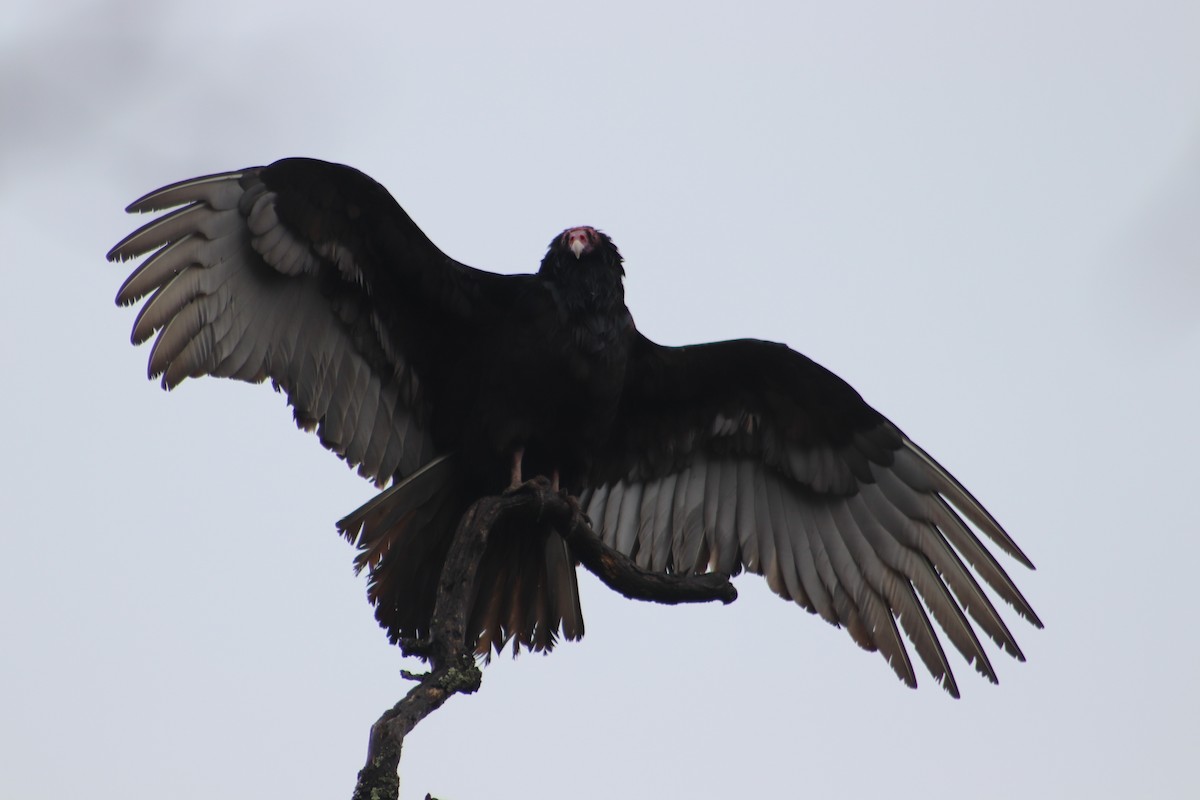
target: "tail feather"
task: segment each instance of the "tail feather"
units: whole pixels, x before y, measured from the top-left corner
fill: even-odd
[[[575,566],[564,541],[558,533],[547,527],[530,528],[501,525],[493,530],[479,567],[477,590],[469,625],[470,630],[478,634],[476,653],[487,658],[493,652],[500,653],[511,640],[514,656],[522,647],[534,651],[550,651],[561,636],[572,641],[583,636],[584,627],[578,594]]]
[[[429,503],[432,498],[449,483],[453,466],[451,455],[447,454],[434,459],[403,480],[396,483],[337,523],[338,531],[362,551],[356,559],[356,570],[376,566],[389,541],[388,534],[392,529],[406,524],[405,519]]]
[[[455,529],[473,498],[452,455],[443,455],[386,490],[337,523],[342,534],[359,548],[355,568],[369,570],[368,596],[376,608],[376,617],[394,643],[404,637],[428,637],[438,583]],[[574,562],[561,536],[545,526],[519,526],[503,522],[492,531],[477,572],[467,633],[479,656],[500,652],[511,639],[515,653],[522,647],[537,651],[550,651],[560,635],[572,640],[582,637],[583,627]]]

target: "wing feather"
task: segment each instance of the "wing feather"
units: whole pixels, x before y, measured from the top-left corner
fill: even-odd
[[[847,506],[860,498],[852,497],[828,505],[840,540],[845,542],[854,562],[859,565],[863,576],[870,587],[886,604],[903,627],[929,671],[946,689],[955,698],[960,694],[951,668],[909,580],[900,577],[880,560],[857,518]]]
[[[654,479],[645,483],[638,514],[638,525],[636,538],[627,553],[639,567],[647,568],[651,551],[650,543],[655,534],[655,512],[658,502],[658,496],[662,487],[660,480]]]
[[[663,478],[657,494],[651,525],[646,530],[647,541],[642,543],[642,551],[647,557],[644,564],[639,564],[646,568],[658,571],[666,571],[669,560],[671,541],[670,537],[674,492],[675,486],[679,478],[678,473],[671,473]]]
[[[605,529],[612,532],[605,542],[621,552],[630,553],[638,535],[640,519],[640,510],[645,487],[643,483],[635,482],[626,486],[626,490],[623,494],[617,523]]]
[[[606,523],[605,517],[607,497],[611,489],[610,485],[603,485],[592,492],[589,499],[584,507],[585,512],[594,528],[599,531],[605,531],[609,529]]]
[[[605,519],[613,521],[611,528],[615,528],[619,523],[619,515],[623,502],[626,486],[623,482],[619,482],[611,487],[605,502],[603,517]]]
[[[813,540],[815,533],[815,522],[808,512],[807,503],[800,493],[790,491],[784,493],[792,550],[797,568],[798,575],[805,593],[811,602],[813,610],[828,622],[837,626],[839,619],[834,608],[828,585],[818,574],[816,549]]]
[[[711,562],[715,571],[733,576],[741,571],[744,561],[737,534],[736,523],[738,508],[738,466],[735,459],[720,459],[713,466],[720,470],[720,497],[716,512],[716,518],[711,545],[712,553]]]
[[[766,489],[776,547],[779,556],[778,565],[785,590],[781,595],[810,610],[814,607],[802,586],[798,573],[799,560],[794,550],[792,527],[788,507],[785,500],[786,488],[776,479],[763,480]]]
[[[776,594],[785,595],[785,589],[779,565],[779,559],[775,541],[775,532],[766,490],[768,479],[764,479],[758,466],[747,459],[746,463],[752,473],[757,473],[748,481],[753,499],[754,523],[752,538],[758,545],[759,555],[758,571],[764,576],[768,585]]]
[[[219,210],[236,207],[244,194],[238,182],[244,175],[240,172],[225,172],[195,178],[177,182],[150,192],[129,205],[125,210],[130,213],[143,213],[171,209],[188,203],[203,202],[210,207]]]
[[[898,536],[909,537],[916,533],[916,539],[907,543],[925,554],[935,566],[961,605],[991,637],[1009,653],[1023,660],[1015,640],[993,605],[950,547],[947,536],[960,548],[968,548],[983,564],[980,574],[998,593],[1012,604],[1040,627],[1040,622],[1007,575],[989,556],[978,555],[987,551],[968,530],[963,536],[956,533],[964,525],[942,503],[931,502],[929,497],[916,495],[891,472],[881,472],[878,476],[878,485],[890,502],[910,518],[921,523],[912,527],[898,527],[892,532]]]
[[[755,471],[753,462],[747,459],[737,459],[736,481],[737,501],[736,512],[737,540],[746,569],[759,574],[763,572],[756,526],[758,521],[755,512]]]
[[[905,446],[897,451],[892,468],[900,478],[919,491],[938,494],[952,503],[975,525],[1010,555],[1029,568],[1033,568],[1033,564],[1017,546],[991,514],[955,479],[940,465],[913,442],[905,439]]]
[[[682,513],[676,509],[677,526],[673,541],[677,540],[679,545],[674,545],[676,570],[683,573],[703,573],[709,557],[706,551],[706,538],[707,534],[704,523],[704,489],[707,482],[708,460],[702,457],[697,459],[690,468],[686,491],[681,498],[677,488],[677,500],[682,500]]]
[[[879,649],[898,677],[909,687],[916,687],[915,673],[889,607],[877,589],[868,581],[863,573],[864,566],[851,554],[846,533],[838,528],[833,512],[837,503],[813,505],[817,528],[829,556],[833,572],[839,585],[852,599],[863,621],[865,630],[864,637],[874,649]]]
[[[904,517],[884,499],[876,485],[863,486],[863,492],[848,504],[860,527],[885,563],[899,575],[906,576],[921,597],[935,619],[963,656],[993,683],[997,682],[996,674],[972,627],[927,557],[903,544],[892,532],[911,529],[916,523]],[[915,538],[910,531],[905,538]]]

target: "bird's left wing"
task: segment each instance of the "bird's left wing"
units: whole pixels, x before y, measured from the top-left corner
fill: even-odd
[[[1027,567],[1032,565],[998,523],[959,482],[837,376],[783,345],[747,340],[675,348],[659,346],[639,335],[632,349],[621,406],[609,446],[595,458],[590,485],[580,498],[596,530],[609,545],[630,555],[644,568],[677,573],[750,571],[764,575],[773,591],[846,630],[862,648],[881,651],[903,682],[915,687],[916,680],[900,630],[904,631],[933,675],[956,697],[958,688],[929,614],[976,669],[995,683],[996,676],[968,617],[1011,655],[1024,659],[1014,639],[974,575],[1039,628],[1037,615],[980,539],[978,531]]]
[[[133,232],[110,251],[109,260],[125,260],[151,253],[118,290],[117,303],[127,306],[150,294],[135,321],[132,338],[138,344],[156,335],[148,370],[169,389],[188,377],[210,375],[260,382],[268,378],[288,395],[298,425],[317,432],[324,444],[377,483],[410,475],[436,455],[429,424],[429,376],[454,357],[454,347],[502,306],[511,277],[476,270],[448,258],[430,241],[382,186],[353,168],[309,159],[286,159],[270,165],[197,178],[158,189],[129,206],[129,212],[171,211]]]

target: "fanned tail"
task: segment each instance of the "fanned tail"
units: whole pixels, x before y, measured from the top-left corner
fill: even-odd
[[[560,635],[570,640],[581,639],[584,629],[576,577],[575,562],[561,536],[547,526],[529,527],[500,523],[492,531],[477,574],[476,595],[467,628],[478,635],[476,653],[489,658],[493,649],[498,655],[511,638],[514,656],[522,646],[534,651],[550,651]]]
[[[361,551],[355,559],[356,570],[369,570],[368,598],[376,608],[376,617],[394,644],[401,638],[426,638],[429,634],[438,583],[455,530],[476,493],[469,492],[451,454],[433,460],[339,521],[338,530]],[[573,560],[562,537],[549,528],[501,523],[493,529],[478,569],[467,633],[480,657],[498,652],[512,639],[514,655],[522,646],[535,651],[550,651],[560,636],[578,640],[584,632]]]

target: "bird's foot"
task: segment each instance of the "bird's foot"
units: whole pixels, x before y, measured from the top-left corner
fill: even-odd
[[[535,494],[539,494],[551,490],[551,484],[550,480],[543,476],[539,475],[520,483],[512,485],[506,488],[502,494],[507,495],[525,491],[531,492]]]

